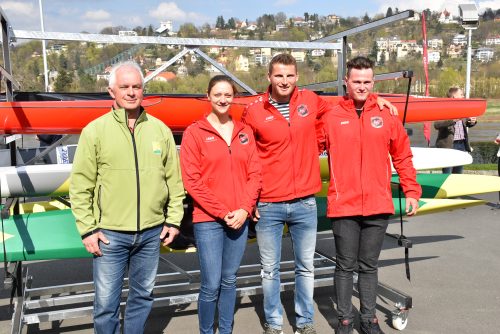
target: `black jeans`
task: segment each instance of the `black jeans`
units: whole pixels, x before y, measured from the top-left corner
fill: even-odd
[[[337,300],[337,311],[339,319],[353,321],[354,316],[352,310],[353,272],[358,270],[358,287],[360,302],[360,309],[361,321],[368,321],[373,319],[375,314],[378,280],[378,261],[388,224],[389,215],[376,215],[372,216],[358,216],[337,218],[331,219],[335,242],[336,254],[336,267],[334,277],[334,283]]]

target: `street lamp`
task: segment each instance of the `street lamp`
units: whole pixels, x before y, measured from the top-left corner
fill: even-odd
[[[467,62],[466,82],[465,91],[465,97],[468,98],[470,97],[470,87],[471,65],[471,57],[472,47],[471,43],[472,37],[472,30],[477,29],[479,25],[479,19],[478,10],[475,4],[470,3],[459,5],[459,11],[461,24],[464,29],[468,30],[468,39]]]

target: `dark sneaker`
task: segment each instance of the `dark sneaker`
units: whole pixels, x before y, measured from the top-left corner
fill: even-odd
[[[375,318],[371,321],[362,321],[361,324],[360,329],[362,334],[384,334],[379,325],[378,320],[379,319]]]
[[[307,324],[303,327],[299,328],[298,327],[294,334],[315,334],[317,333],[312,324]]]
[[[336,331],[336,334],[352,334],[353,332],[353,323],[346,319],[339,321]]]
[[[277,329],[272,327],[268,324],[264,324],[264,333],[262,334],[283,334],[283,331],[281,329]]]

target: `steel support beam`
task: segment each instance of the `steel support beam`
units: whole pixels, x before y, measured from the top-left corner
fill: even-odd
[[[232,47],[241,47],[245,48],[252,47],[284,49],[305,49],[309,50],[318,49],[323,49],[336,50],[340,48],[340,44],[336,43],[310,42],[271,41],[251,40],[221,39],[187,38],[166,37],[156,36],[126,36],[95,34],[72,33],[54,32],[28,31],[24,30],[13,30],[13,34],[12,38],[21,39],[26,39],[68,41],[83,41],[99,43],[141,44],[181,45],[198,47],[207,46]]]

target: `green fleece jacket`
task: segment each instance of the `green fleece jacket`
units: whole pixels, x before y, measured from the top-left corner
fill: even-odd
[[[165,223],[169,225],[179,226],[183,215],[183,207],[184,191],[179,164],[178,155],[172,133],[164,123],[142,110],[132,134],[127,125],[127,116],[124,109],[113,110],[88,124],[82,131],[73,163],[70,186],[70,196],[73,212],[79,232],[84,237],[100,228],[118,231],[141,231]]]

